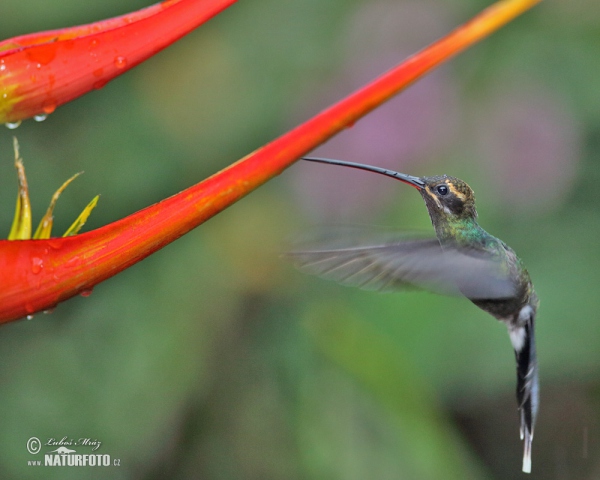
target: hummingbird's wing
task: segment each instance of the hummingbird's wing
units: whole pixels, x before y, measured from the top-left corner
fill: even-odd
[[[381,238],[367,238],[362,234],[358,236],[351,233],[341,236],[335,234],[307,242],[284,254],[295,266],[305,273],[314,274],[343,284],[371,290],[388,291],[416,288],[448,295],[460,295],[472,299],[500,299],[514,296],[515,288],[500,262],[487,252],[473,249],[446,248],[442,249],[437,239],[392,238],[388,235]]]

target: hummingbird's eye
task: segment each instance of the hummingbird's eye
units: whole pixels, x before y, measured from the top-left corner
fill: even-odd
[[[443,184],[442,185],[438,185],[436,188],[437,193],[442,196],[444,196],[448,194],[449,190],[447,186]]]

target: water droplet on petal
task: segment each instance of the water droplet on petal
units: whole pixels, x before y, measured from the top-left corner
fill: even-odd
[[[126,67],[128,62],[126,57],[121,56],[117,56],[116,58],[115,56],[114,63],[116,68],[121,69]]]
[[[62,243],[63,245],[62,239],[58,238],[60,239],[51,239],[47,241],[48,246],[54,250],[58,250],[62,248]]]
[[[108,79],[104,79],[97,81],[94,83],[93,84],[93,88],[95,89],[99,89],[103,88],[108,82]]]
[[[79,294],[83,297],[88,297],[92,294],[93,290],[93,288],[88,288],[90,289],[85,289]]]
[[[44,102],[43,101],[42,108],[43,112],[47,115],[51,114],[52,113],[56,110],[57,104],[55,100],[48,100]]]
[[[5,125],[7,128],[12,130],[17,128],[20,126],[21,122],[22,121],[17,121],[15,122],[6,122]]]
[[[25,304],[25,310],[27,314],[27,319],[30,320],[33,318],[33,314],[36,310],[34,306],[30,304],[26,303],[28,304]]]
[[[33,117],[35,121],[40,122],[46,120],[47,116],[48,115],[44,113],[42,114],[38,114]]]
[[[37,257],[33,257],[32,260],[32,265],[31,269],[33,274],[39,274],[41,271],[43,267],[43,261],[41,258]]]

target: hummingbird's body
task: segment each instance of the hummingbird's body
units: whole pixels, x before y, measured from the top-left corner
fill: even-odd
[[[288,254],[300,269],[346,284],[380,290],[395,290],[408,287],[423,288],[438,292],[463,295],[479,307],[507,325],[517,364],[517,395],[521,428],[521,437],[524,441],[523,471],[531,472],[531,445],[538,404],[538,383],[534,333],[534,324],[538,303],[529,275],[522,262],[511,248],[478,225],[473,192],[465,182],[451,176],[415,177],[375,167],[329,159],[305,158],[306,160],[352,167],[391,176],[418,189],[426,204],[437,239],[392,238],[370,241],[351,239],[352,235],[345,235],[341,238],[314,243],[308,248]]]

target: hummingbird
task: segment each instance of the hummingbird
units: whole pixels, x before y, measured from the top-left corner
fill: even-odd
[[[531,449],[538,408],[538,372],[535,347],[534,324],[539,302],[529,275],[522,261],[507,244],[487,232],[478,224],[474,193],[464,181],[449,175],[417,177],[370,165],[316,157],[302,157],[306,161],[349,167],[377,173],[394,178],[417,189],[425,202],[436,236],[431,238],[415,238],[397,235],[374,237],[365,236],[351,231],[336,235],[330,232],[318,240],[313,240],[299,249],[285,254],[300,270],[345,284],[371,290],[388,291],[416,288],[444,294],[463,296],[507,326],[516,361],[517,384],[516,391],[521,438],[524,442],[522,471],[531,473]]]

